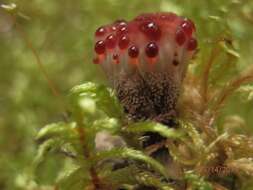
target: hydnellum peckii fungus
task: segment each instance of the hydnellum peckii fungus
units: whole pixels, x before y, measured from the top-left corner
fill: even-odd
[[[40,146],[47,151],[52,142],[65,151],[61,143],[67,144],[66,151],[79,167],[70,177],[59,181],[59,189],[68,190],[73,189],[73,184],[80,185],[78,189],[94,190],[123,189],[146,190],[233,190],[242,189],[243,184],[253,173],[253,142],[252,137],[227,131],[224,126],[231,125],[226,122],[217,124],[217,118],[220,110],[228,96],[230,95],[244,83],[252,81],[253,67],[239,75],[222,87],[218,86],[209,86],[208,79],[214,53],[211,53],[211,60],[204,64],[203,76],[192,75],[189,71],[186,76],[187,68],[197,49],[196,30],[194,23],[190,20],[171,13],[154,13],[141,15],[130,21],[119,20],[111,24],[100,27],[95,31],[94,50],[94,63],[99,65],[104,71],[108,78],[115,93],[105,86],[93,83],[87,83],[75,87],[71,90],[69,98],[72,117],[71,123],[62,123],[50,125],[39,131],[38,140],[50,139]],[[122,113],[122,106],[125,112],[126,118]],[[226,51],[224,56],[230,56]],[[115,98],[114,93],[118,97],[119,101]],[[226,43],[222,38],[221,43]],[[70,186],[65,186],[67,181]],[[38,163],[41,157],[37,157]],[[238,126],[235,120],[234,125]],[[180,95],[180,104],[178,100]]]
[[[100,64],[110,81],[112,86],[128,117],[134,121],[147,120],[153,120],[174,128],[176,126],[173,120],[177,115],[176,106],[188,65],[194,54],[197,47],[196,30],[194,23],[189,19],[178,16],[173,13],[153,13],[149,14],[143,14],[128,22],[123,20],[119,20],[111,24],[98,28],[95,34],[95,44],[94,48],[95,52],[94,64]],[[165,139],[158,134],[149,132],[145,134],[146,139],[143,143],[144,148]],[[163,156],[163,164],[167,165],[169,161],[168,152],[166,148],[162,147],[158,151],[154,152],[153,156],[158,157],[159,161]]]
[[[98,28],[95,34],[95,44],[94,49],[96,54],[94,60],[94,64],[100,64],[110,81],[125,111],[132,120],[139,120],[151,119],[162,123],[168,125],[171,117],[176,116],[176,106],[178,98],[187,67],[197,47],[197,42],[195,34],[196,29],[192,21],[186,18],[180,17],[173,13],[153,13],[149,14],[143,14],[128,22],[124,20],[119,20],[111,24]]]

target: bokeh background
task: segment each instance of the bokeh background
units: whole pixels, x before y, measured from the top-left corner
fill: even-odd
[[[249,0],[121,0],[57,0],[20,0],[4,1],[0,0],[0,4],[16,3],[17,7],[16,20],[1,9],[0,14],[0,190],[29,189],[26,183],[30,167],[36,153],[37,147],[34,137],[39,129],[48,123],[63,120],[62,103],[51,92],[47,82],[37,64],[33,53],[27,46],[24,39],[14,23],[19,25],[38,53],[45,68],[50,78],[55,84],[61,94],[65,98],[70,88],[86,81],[92,81],[106,84],[106,80],[97,66],[92,64],[93,52],[93,34],[97,27],[117,19],[131,19],[140,13],[162,11],[172,11],[190,18],[196,23],[200,49],[194,64],[203,65],[209,57],[212,44],[211,41],[225,36],[233,45],[228,50],[234,58],[227,63],[230,69],[223,69],[218,66],[213,70],[227,77],[233,77],[252,63],[253,57],[253,1]],[[227,115],[236,115],[237,119],[243,118],[242,125],[247,126],[248,133],[252,133],[253,126],[253,102],[250,97],[238,95],[233,96],[224,110],[224,120]],[[39,172],[39,183],[43,184],[50,189],[50,184],[53,184],[58,171],[62,166],[60,155],[52,155],[44,165]],[[225,61],[221,57],[220,61]]]

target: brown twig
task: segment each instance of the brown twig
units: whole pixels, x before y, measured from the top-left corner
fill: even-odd
[[[16,19],[15,15],[11,15],[11,19],[12,18],[15,23],[16,28],[16,29],[21,36],[24,41],[26,45],[31,51],[35,58],[37,64],[40,70],[45,78],[52,93],[59,101],[60,99],[61,110],[64,112],[62,113],[67,113],[67,110],[65,104],[59,91],[54,83],[50,78],[42,62],[38,53],[32,44],[30,40],[26,35],[25,32],[21,26],[18,22],[15,22],[16,21]],[[64,114],[64,119],[67,120],[67,114]]]
[[[59,97],[61,96],[59,92],[56,87],[56,86],[50,78],[46,70],[43,65],[41,60],[37,52],[33,46],[30,40],[29,40],[21,26],[17,23],[16,24],[16,28],[18,32],[19,32],[28,48],[32,51],[32,55],[33,54],[40,69],[45,78],[46,79],[50,89],[52,92],[54,96]]]

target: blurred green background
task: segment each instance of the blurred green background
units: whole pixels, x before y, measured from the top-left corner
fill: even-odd
[[[172,11],[190,18],[195,22],[197,27],[200,50],[195,61],[199,65],[204,64],[210,53],[211,46],[209,42],[222,36],[228,37],[233,43],[233,51],[240,56],[231,62],[232,71],[222,71],[224,75],[234,75],[251,64],[253,59],[253,1],[249,0],[142,0],[67,0],[63,1],[49,0],[14,0],[10,1],[0,1],[0,4],[16,3],[18,10],[16,21],[23,29],[37,51],[51,79],[56,85],[62,95],[66,96],[70,88],[86,81],[93,81],[106,84],[106,80],[97,66],[92,64],[93,50],[93,34],[97,27],[121,18],[128,20],[143,12]],[[51,92],[47,83],[37,64],[33,54],[26,44],[10,18],[2,9],[0,15],[0,138],[0,190],[27,189],[25,175],[28,170],[35,155],[37,146],[34,140],[35,135],[39,128],[49,123],[62,120],[63,115],[60,103]],[[253,120],[253,113],[252,100],[246,101],[247,96],[234,96],[224,111],[224,115],[235,114],[244,118],[246,124],[252,128]],[[53,184],[58,170],[61,166],[61,156],[53,155],[39,172],[39,182],[45,185]]]

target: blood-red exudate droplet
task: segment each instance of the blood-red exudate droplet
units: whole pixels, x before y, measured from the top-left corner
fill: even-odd
[[[128,46],[130,42],[130,40],[128,36],[122,36],[119,40],[119,41],[118,45],[120,49],[126,49]]]
[[[186,20],[182,22],[181,26],[184,32],[189,36],[191,36],[193,31],[192,24],[187,20]]]
[[[101,36],[105,35],[106,31],[106,28],[102,27],[100,27],[96,30],[95,34],[97,37],[101,37]]]
[[[194,32],[195,30],[196,32],[196,29],[195,25],[192,20],[186,18],[185,20],[190,24]]]
[[[142,24],[141,29],[142,32],[151,40],[159,40],[161,36],[161,31],[158,25],[154,22],[144,22],[144,24]]]
[[[105,52],[105,47],[106,49],[105,42],[102,40],[98,41],[97,41],[95,45],[95,52],[98,54],[104,54]]]
[[[119,19],[114,22],[114,23],[118,25],[126,25],[127,23],[127,21],[123,19]]]
[[[196,49],[197,47],[197,40],[193,38],[192,38],[188,41],[187,45],[187,49],[190,51],[192,51]]]
[[[174,66],[180,65],[179,64],[179,62],[177,60],[173,60],[172,62]]]
[[[128,32],[128,28],[126,26],[122,26],[120,27],[119,27],[117,31],[117,35],[120,36],[127,33]]]
[[[139,51],[138,47],[134,46],[131,46],[128,50],[128,55],[133,58],[134,58],[138,57],[139,53]]]
[[[117,54],[113,54],[113,56],[112,57],[116,64],[119,64],[119,55]]]
[[[117,40],[115,35],[112,34],[108,36],[105,41],[106,45],[107,48],[111,49],[115,48]]]
[[[179,46],[183,45],[186,39],[186,37],[184,31],[182,29],[178,29],[176,32],[175,39],[177,43]]]
[[[152,58],[157,56],[159,51],[159,48],[156,43],[152,42],[148,44],[145,49],[145,52],[148,57]]]

